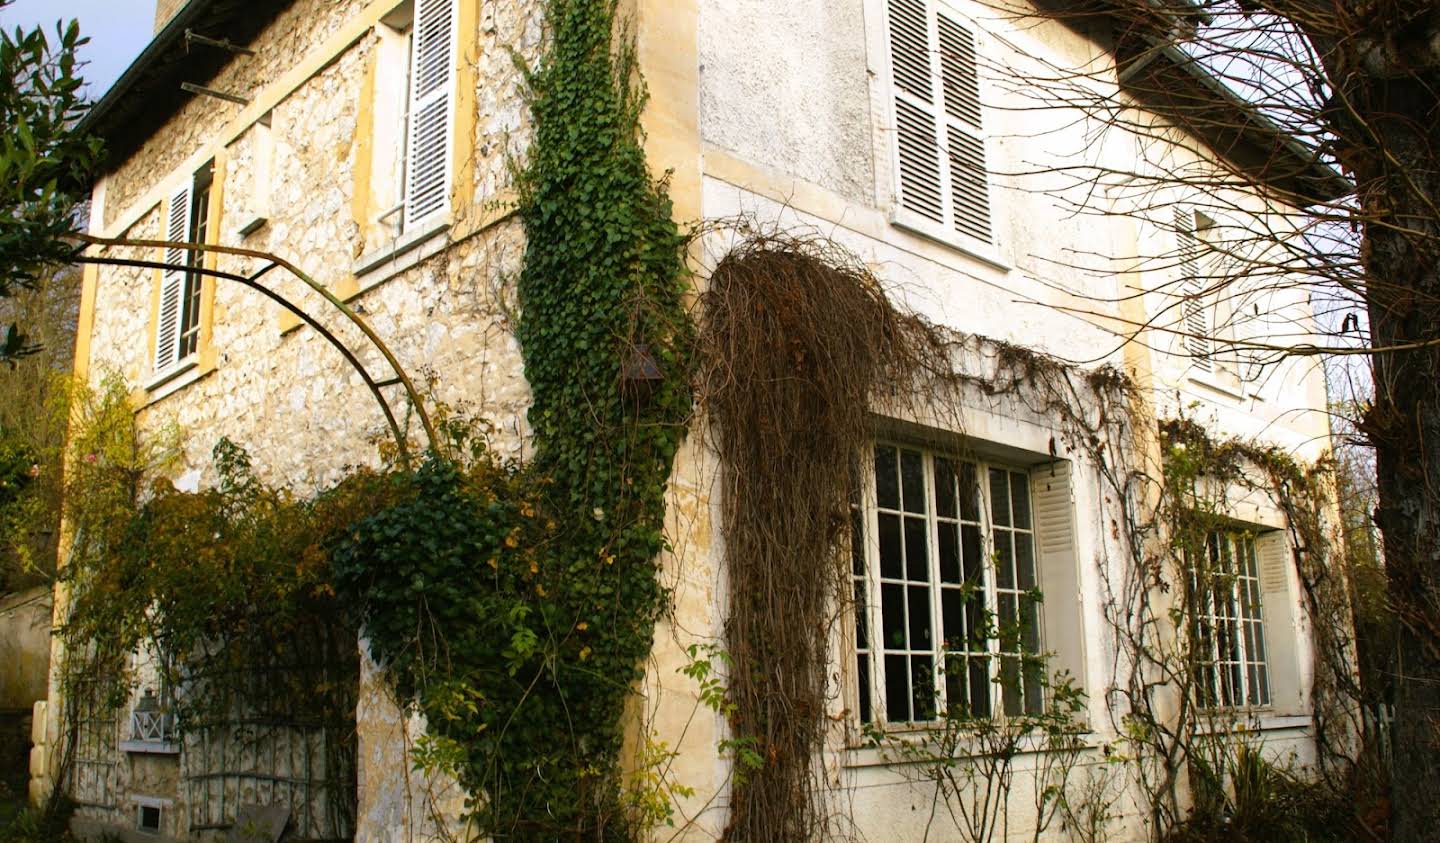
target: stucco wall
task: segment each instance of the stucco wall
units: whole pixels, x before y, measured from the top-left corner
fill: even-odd
[[[757,0],[732,0],[702,4],[699,31],[699,61],[701,134],[704,141],[748,159],[773,165],[861,203],[873,194],[872,129],[867,90],[864,17],[861,0],[801,0],[779,4]]]

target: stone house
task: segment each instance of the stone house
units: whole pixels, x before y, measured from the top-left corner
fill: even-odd
[[[650,98],[644,120],[652,171],[667,172],[677,220],[745,218],[823,233],[850,249],[935,323],[1068,359],[1110,362],[1131,372],[1154,416],[1191,415],[1222,434],[1259,437],[1313,460],[1328,447],[1323,376],[1300,361],[1261,363],[1222,353],[1212,337],[1261,338],[1271,329],[1260,313],[1310,319],[1304,297],[1276,291],[1249,312],[1161,282],[1191,283],[1227,208],[1265,209],[1270,197],[1177,193],[1157,220],[1127,215],[1124,187],[1092,192],[1063,176],[1076,160],[1122,172],[1142,167],[1137,137],[1062,108],[1036,108],[1016,80],[1044,78],[1052,67],[1108,67],[1091,82],[1124,98],[1116,61],[1122,46],[1102,25],[1022,24],[971,0],[625,0]],[[109,162],[94,187],[90,225],[95,236],[206,242],[279,253],[361,312],[408,368],[426,373],[438,401],[478,408],[507,454],[526,453],[528,392],[513,331],[513,278],[525,252],[509,165],[529,141],[528,116],[512,51],[536,59],[546,28],[537,0],[161,0],[154,40],[86,120],[108,142]],[[1101,602],[1112,519],[1095,467],[1057,448],[1058,422],[1017,402],[976,402],[964,409],[963,434],[932,417],[878,422],[875,458],[865,471],[858,586],[884,598],[862,607],[864,626],[887,633],[872,643],[844,634],[837,639],[835,720],[844,726],[820,763],[860,838],[919,839],[931,794],[860,737],[864,728],[924,721],[919,674],[933,673],[952,613],[945,561],[959,553],[980,566],[983,598],[1002,612],[1036,584],[1052,597],[1035,608],[1038,644],[1086,688],[1095,759],[1117,734],[1106,690],[1116,663]],[[174,418],[188,434],[179,488],[210,484],[209,447],[223,435],[249,447],[264,478],[306,491],[328,485],[372,450],[385,425],[358,378],[311,327],[247,289],[186,272],[184,253],[118,246],[104,253],[168,263],[174,270],[87,266],[75,371],[93,380],[117,371],[132,385],[142,427]],[[352,770],[323,774],[290,761],[245,757],[201,784],[145,700],[82,751],[70,786],[83,824],[174,838],[230,827],[241,803],[322,804],[316,790],[355,777],[349,807],[296,814],[303,838],[399,841],[431,828],[430,802],[454,813],[463,795],[411,782],[406,751],[417,727],[394,707],[367,663],[356,716]],[[1272,752],[1310,758],[1310,638],[1281,512],[1261,501],[1235,510],[1236,531],[1215,537],[1241,586],[1204,621],[1233,643],[1207,663],[1215,707],[1239,710]],[[695,792],[677,805],[689,840],[720,834],[730,770],[714,749],[726,734],[723,717],[695,711],[695,690],[677,672],[690,645],[720,636],[725,578],[708,455],[690,442],[672,477],[674,620],[659,628],[645,693],[656,733],[678,752],[672,772]],[[1254,168],[1300,155],[1254,125],[1232,138],[1173,137],[1177,166]],[[992,676],[1007,655],[990,645],[965,655],[981,672],[967,693],[983,709],[1017,712],[1042,692]],[[927,509],[923,496],[962,471],[980,498]],[[1080,255],[1173,255],[1123,272],[1086,269]],[[1151,321],[1182,326],[1139,343],[1117,342],[1117,330]],[[247,275],[258,260],[207,253],[207,268]],[[49,766],[43,741],[32,758],[34,793],[46,787]],[[701,270],[727,247],[720,234],[696,247]],[[1302,162],[1271,180],[1282,193],[1310,175]],[[299,301],[312,294],[293,279],[275,279],[275,290]],[[1140,836],[1143,818],[1129,810],[1115,839]],[[1130,103],[1143,120],[1162,120],[1163,104]]]

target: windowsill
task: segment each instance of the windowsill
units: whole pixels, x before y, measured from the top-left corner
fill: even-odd
[[[146,394],[144,402],[147,406],[181,390],[213,371],[213,367],[200,366],[200,354],[192,354],[168,370],[154,375],[144,386]]]
[[[167,756],[178,756],[180,752],[180,747],[178,743],[169,741],[129,740],[120,742],[119,749],[123,752],[134,754],[158,755]]]
[[[848,746],[840,750],[841,764],[847,768],[886,767],[913,765],[941,759],[938,752],[925,755],[927,748],[938,749],[938,745],[928,736],[936,733],[922,728],[913,729],[896,727],[886,732],[889,738],[905,743],[914,755],[909,757],[892,748],[869,745]],[[1042,734],[1032,734],[1021,737],[1017,742],[1017,755],[1039,755],[1048,751],[1044,745],[1046,736]],[[1095,742],[1093,733],[1083,729],[1073,733],[1083,741],[1082,751],[1100,750],[1102,744]],[[986,753],[984,748],[976,742],[973,753],[968,754],[957,749],[953,758],[977,757]]]
[[[923,220],[909,218],[907,213],[891,210],[890,221],[893,226],[905,232],[939,244],[1001,272],[1008,273],[1014,268],[1002,259],[997,244],[987,244],[954,232],[940,225]]]
[[[1207,372],[1193,368],[1186,376],[1189,381],[1198,386],[1221,395],[1235,401],[1243,401],[1246,397],[1243,388],[1238,385],[1228,385],[1214,372]]]
[[[447,215],[441,214],[421,224],[411,231],[361,257],[354,265],[352,270],[358,285],[356,295],[367,291],[435,254],[445,245],[446,240],[437,236],[450,229],[450,221]]]

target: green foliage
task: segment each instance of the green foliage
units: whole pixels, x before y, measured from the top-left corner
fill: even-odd
[[[452,772],[471,795],[471,820],[481,831],[514,839],[624,839],[668,815],[650,798],[628,796],[619,769],[624,714],[667,598],[657,578],[657,555],[663,548],[664,490],[689,411],[688,372],[690,329],[684,310],[683,244],[662,186],[651,180],[637,132],[643,98],[632,81],[633,56],[613,50],[614,0],[548,0],[551,49],[539,69],[526,69],[535,133],[526,168],[519,173],[520,213],[528,238],[526,265],[518,281],[522,312],[517,330],[533,395],[534,461],[526,466],[505,465],[483,449],[471,453],[468,467],[439,454],[399,483],[399,502],[361,522],[335,549],[337,584],[355,598],[372,648],[404,697],[426,716],[432,739],[419,759]],[[654,781],[640,787],[655,796]]]
[[[1189,817],[1166,837],[1166,843],[1342,843],[1369,838],[1381,839],[1357,825],[1351,795],[1300,771],[1265,758],[1258,743],[1242,735],[1218,737],[1214,751],[1202,764],[1192,765],[1194,801]]]
[[[68,826],[73,807],[70,803],[62,801],[38,807],[29,805],[22,808],[12,817],[0,817],[0,843],[75,843],[76,839],[70,832]]]
[[[6,127],[0,135],[0,298],[34,285],[44,267],[66,262],[73,247],[61,239],[75,228],[75,208],[86,194],[88,177],[100,154],[99,140],[77,134],[76,123],[87,107],[77,72],[76,49],[88,40],[81,38],[75,21],[57,29],[53,44],[43,30],[0,32],[0,124]],[[36,350],[16,325],[0,330],[0,360],[11,360]]]

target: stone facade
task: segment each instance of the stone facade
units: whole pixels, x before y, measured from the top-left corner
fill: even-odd
[[[1290,364],[1248,391],[1196,378],[1177,355],[1124,348],[1114,340],[1113,321],[1136,315],[1120,294],[1134,279],[1077,268],[1076,251],[1124,252],[1159,234],[1129,219],[1078,220],[1066,204],[1087,201],[1073,184],[1021,190],[1018,176],[998,176],[992,186],[997,245],[982,255],[896,227],[882,1],[796,0],[783,4],[726,0],[632,0],[626,4],[652,98],[645,119],[654,172],[668,171],[681,222],[743,217],[784,227],[820,231],[847,246],[902,292],[906,304],[940,323],[1070,358],[1114,362],[1140,376],[1161,408],[1194,405],[1222,430],[1265,435],[1315,457],[1327,434],[1323,411],[1323,386],[1315,372]],[[386,71],[380,27],[395,4],[357,0],[296,0],[207,86],[249,97],[248,106],[198,96],[161,122],[136,152],[113,166],[96,188],[93,234],[161,239],[166,196],[213,160],[212,243],[274,252],[298,265],[362,313],[434,402],[470,409],[493,425],[496,446],[507,456],[525,457],[529,395],[513,330],[514,290],[526,240],[511,212],[511,161],[524,153],[529,128],[511,48],[531,62],[541,54],[543,23],[536,0],[461,0],[451,211],[447,226],[419,244],[400,243],[377,217],[376,77]],[[143,426],[174,420],[184,429],[186,450],[174,481],[184,489],[213,483],[209,451],[223,435],[249,449],[262,479],[306,492],[331,484],[356,464],[379,464],[375,444],[387,435],[383,419],[357,374],[312,330],[238,284],[207,282],[200,351],[195,367],[162,384],[150,383],[157,272],[90,267],[78,371],[95,381],[114,371],[133,384]],[[661,627],[640,707],[649,729],[679,752],[672,773],[696,792],[677,806],[690,839],[708,839],[722,831],[729,766],[715,751],[727,732],[723,719],[697,706],[694,686],[677,673],[689,644],[715,642],[723,629],[723,538],[714,530],[716,458],[693,436],[676,462],[669,519],[674,549],[664,561],[675,609]],[[428,839],[435,819],[456,817],[464,798],[451,783],[408,776],[407,748],[422,727],[398,711],[370,663],[363,668],[359,709],[359,841]],[[837,735],[822,767],[863,837],[897,840],[923,828],[928,795],[856,743],[853,732]],[[1064,116],[990,111],[992,167],[1002,173],[1093,151],[1092,129]],[[965,433],[1040,458],[1055,441],[1056,422],[1017,407],[978,403],[966,410]],[[1037,55],[1085,59],[1102,54],[1097,44],[1055,24],[1023,30],[990,20],[996,31],[981,46],[1019,45]],[[1109,658],[1095,601],[1100,575],[1091,563],[1077,574],[1082,592],[1074,620],[1089,642],[1082,665],[1088,687],[1101,688]],[[1089,564],[1107,544],[1096,477],[1078,468],[1074,488],[1077,542]],[[274,274],[276,291],[303,303],[383,378],[389,376],[376,350],[298,281]],[[116,755],[115,800],[172,786],[175,773],[148,759]],[[1277,717],[1265,725],[1278,745],[1307,753],[1301,717]],[[700,272],[728,248],[724,235],[712,235],[695,246]],[[1067,311],[1083,295],[1118,300],[1090,317]],[[257,260],[221,255],[210,265],[229,272],[255,272]],[[1109,723],[1101,694],[1091,694],[1090,723]],[[155,260],[156,251],[116,247],[113,254]],[[1099,154],[1125,156],[1123,140],[1108,139]],[[836,699],[836,722],[847,719],[848,700]],[[124,822],[120,814],[90,813],[95,821]]]

